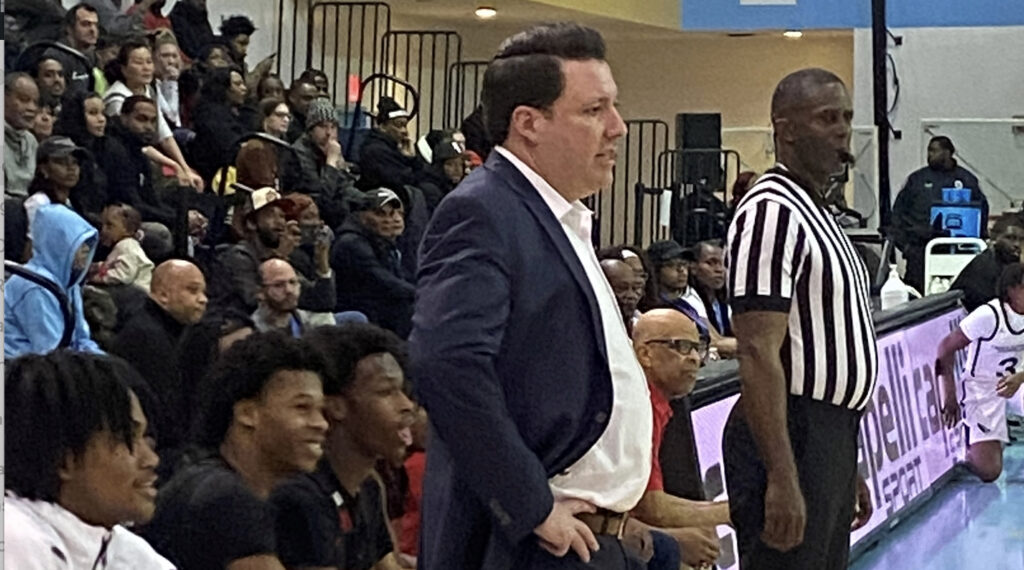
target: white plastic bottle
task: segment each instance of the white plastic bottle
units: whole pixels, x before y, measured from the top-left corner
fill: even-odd
[[[909,297],[907,287],[900,278],[895,264],[891,264],[889,277],[883,285],[881,289],[881,309],[885,310],[907,302]]]

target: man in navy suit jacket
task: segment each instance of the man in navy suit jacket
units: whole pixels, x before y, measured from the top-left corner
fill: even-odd
[[[433,427],[425,476],[419,567],[426,570],[578,568],[623,569],[646,568],[637,538],[623,515],[638,503],[650,475],[652,420],[646,381],[633,353],[612,292],[590,244],[592,214],[579,200],[611,185],[617,141],[626,131],[615,106],[617,91],[599,32],[570,23],[537,26],[506,40],[485,74],[482,97],[487,130],[498,145],[487,161],[440,204],[422,242],[411,354],[419,398],[430,414]]]

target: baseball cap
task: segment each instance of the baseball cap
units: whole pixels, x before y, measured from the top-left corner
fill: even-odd
[[[464,150],[454,139],[445,139],[433,148],[432,159],[433,164],[441,164],[447,160],[453,158],[463,156]]]
[[[397,206],[402,206],[403,204],[399,196],[392,190],[385,188],[380,188],[365,192],[363,199],[360,205],[360,211],[378,210],[389,204]]]
[[[673,240],[667,240],[652,243],[647,251],[647,253],[651,262],[657,265],[662,265],[671,260],[680,259],[687,261],[695,261],[694,253],[690,250],[683,247]]]
[[[275,189],[271,187],[264,187],[255,190],[251,193],[252,213],[255,213],[269,206],[278,206],[283,210],[286,216],[292,210],[293,203],[290,199],[282,197],[280,193]]]
[[[37,162],[43,162],[51,158],[64,157],[69,155],[74,156],[80,161],[88,157],[89,153],[83,148],[78,146],[69,138],[65,136],[52,136],[39,144],[37,151]]]

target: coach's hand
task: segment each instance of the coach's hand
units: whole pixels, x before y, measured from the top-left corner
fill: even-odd
[[[858,472],[856,486],[855,509],[853,524],[851,526],[851,531],[858,530],[867,524],[873,513],[873,506],[869,489],[863,477]]]
[[[806,520],[806,506],[798,482],[796,473],[775,476],[769,475],[765,497],[765,519],[761,539],[767,546],[783,552],[789,551],[803,542]]]
[[[545,521],[533,531],[541,538],[540,544],[543,548],[553,555],[560,558],[565,556],[571,548],[585,564],[590,562],[590,552],[599,550],[599,545],[593,533],[589,527],[574,516],[579,513],[596,513],[596,508],[588,502],[576,499],[567,499],[554,502],[552,510]]]

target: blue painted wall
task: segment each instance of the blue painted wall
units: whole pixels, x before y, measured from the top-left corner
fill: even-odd
[[[841,29],[870,27],[871,15],[871,0],[798,0],[792,5],[743,5],[740,0],[681,0],[682,6],[681,28],[685,30],[747,30],[770,29]],[[1017,26],[1024,25],[1024,0],[887,0],[888,27],[946,27]]]

